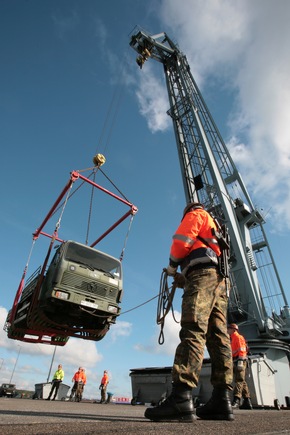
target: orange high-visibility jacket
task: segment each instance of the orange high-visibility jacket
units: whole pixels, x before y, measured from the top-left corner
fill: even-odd
[[[208,263],[212,262],[212,263],[217,264],[217,257],[219,257],[221,253],[217,240],[212,233],[212,229],[217,230],[215,222],[209,213],[202,208],[193,208],[192,210],[186,213],[174,235],[170,251],[170,265],[176,267],[180,265],[182,270],[187,266],[194,266],[195,264]],[[210,248],[200,240],[197,237],[198,235],[209,243]],[[182,261],[186,258],[188,258],[187,262]]]
[[[109,377],[108,377],[107,373],[104,373],[104,374],[101,381],[101,385],[105,385],[105,386],[107,385],[109,381]]]
[[[235,331],[231,334],[230,338],[231,340],[232,356],[234,360],[240,359],[245,360],[247,359],[247,355],[248,347],[245,338],[240,334],[236,331]]]
[[[83,382],[84,386],[86,383],[86,375],[84,371],[78,371],[74,374],[73,379],[73,381],[78,382]]]

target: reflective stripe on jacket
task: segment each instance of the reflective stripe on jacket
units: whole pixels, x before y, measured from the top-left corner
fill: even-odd
[[[247,353],[248,347],[245,338],[236,331],[235,331],[231,334],[230,338],[231,340],[232,356],[234,360],[240,359],[245,360],[247,359]]]
[[[212,233],[212,229],[217,229],[213,219],[208,212],[201,208],[198,208],[186,213],[174,235],[170,251],[170,264],[175,267],[180,265],[182,271],[189,266],[195,265],[196,264],[209,263],[217,264],[217,257],[219,257],[221,253],[217,240]],[[199,236],[201,237],[211,246],[209,247],[196,237]]]

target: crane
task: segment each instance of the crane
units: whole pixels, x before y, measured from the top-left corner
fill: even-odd
[[[186,57],[165,32],[153,35],[143,30],[138,30],[131,36],[130,45],[138,54],[136,61],[141,69],[149,58],[160,62],[163,66],[169,101],[169,109],[167,113],[172,119],[184,189],[186,202],[199,202],[221,222],[228,227],[231,242],[230,273],[231,288],[228,313],[229,322],[237,323],[240,329],[247,339],[252,352],[266,352],[275,367],[281,359],[285,362],[283,368],[279,367],[281,378],[289,375],[290,337],[290,310],[285,294],[264,229],[265,220],[261,213],[254,205],[244,183],[194,79]],[[287,389],[285,395],[290,395]]]

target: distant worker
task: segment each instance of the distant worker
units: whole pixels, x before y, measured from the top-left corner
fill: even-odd
[[[99,388],[101,391],[101,399],[100,403],[106,403],[106,394],[107,386],[109,382],[108,372],[106,369],[103,374]]]
[[[148,407],[145,412],[145,417],[154,421],[163,421],[178,420],[184,422],[191,422],[195,419],[192,395],[192,389],[197,386],[203,361],[204,349],[206,344],[212,364],[211,382],[213,386],[212,396],[206,404],[197,408],[196,413],[199,418],[209,420],[234,420],[229,393],[232,389],[232,364],[230,340],[227,331],[227,310],[228,306],[227,279],[219,268],[219,258],[221,254],[221,239],[216,222],[200,203],[190,203],[185,207],[182,220],[173,237],[167,274],[174,277],[175,282],[179,282],[182,275],[176,271],[179,265],[184,279],[184,290],[182,304],[180,342],[176,349],[172,372],[172,391],[169,397],[159,405],[155,407]]]
[[[83,391],[84,391],[84,387],[86,384],[87,379],[86,376],[85,370],[83,367],[79,367],[78,371],[75,373],[72,379],[72,382],[74,382],[70,396],[70,398],[68,399],[72,400],[73,396],[77,393],[79,401],[82,399]]]
[[[45,400],[50,400],[53,393],[54,391],[54,396],[51,400],[55,400],[56,397],[59,389],[59,387],[64,378],[64,372],[60,363],[58,366],[58,368],[54,374],[52,381],[52,385],[51,390],[47,399]]]
[[[233,393],[234,397],[232,404],[233,408],[248,409],[248,410],[252,409],[252,405],[250,397],[250,392],[246,380],[245,381],[248,361],[248,347],[245,338],[237,331],[239,330],[238,325],[234,324],[230,324],[228,327],[228,332],[230,336],[231,342],[232,353],[233,361],[233,370],[234,380],[235,384]],[[241,399],[243,399],[243,403],[241,405]]]

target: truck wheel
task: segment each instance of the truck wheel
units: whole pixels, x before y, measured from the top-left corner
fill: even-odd
[[[137,401],[136,398],[132,398],[131,403],[132,406],[136,406],[137,405]]]

